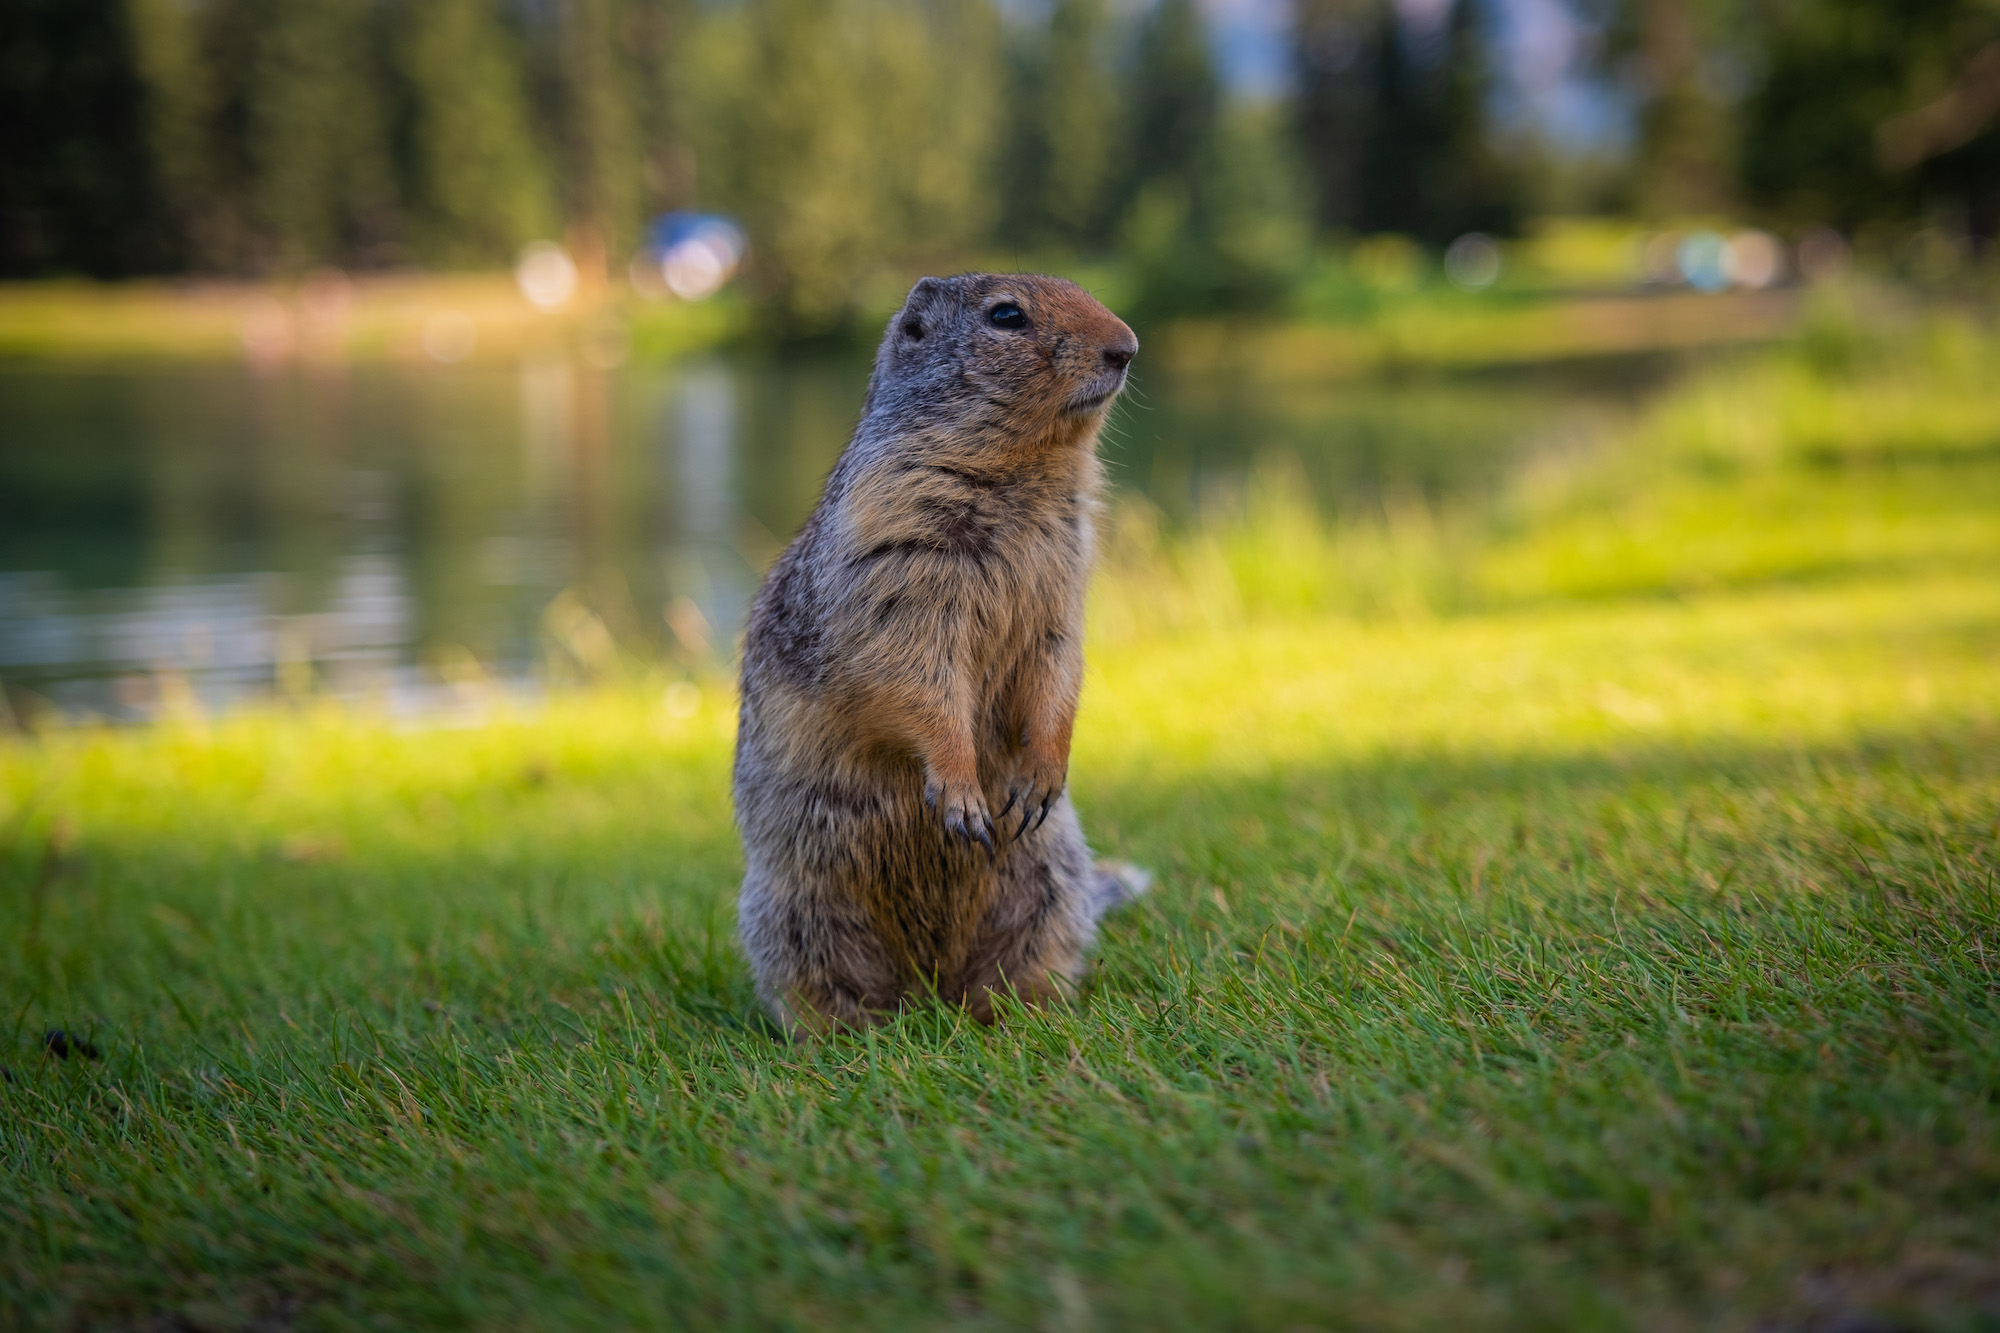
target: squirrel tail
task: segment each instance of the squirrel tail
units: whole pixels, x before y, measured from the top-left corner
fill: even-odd
[[[1154,878],[1150,872],[1132,863],[1120,861],[1098,861],[1093,868],[1093,917],[1101,917],[1111,910],[1148,892]]]

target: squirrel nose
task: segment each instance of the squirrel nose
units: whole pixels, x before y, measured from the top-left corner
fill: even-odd
[[[1112,370],[1122,371],[1131,363],[1138,349],[1136,340],[1128,334],[1125,338],[1105,347],[1102,352],[1102,360]]]

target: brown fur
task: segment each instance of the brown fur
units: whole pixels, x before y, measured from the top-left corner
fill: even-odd
[[[1095,438],[1138,344],[1128,328],[1082,290],[1063,280],[1018,274],[921,280],[885,333],[860,423],[809,522],[771,570],[753,607],[745,646],[734,794],[748,862],[738,921],[762,996],[789,1031],[873,1023],[925,992],[961,1002],[990,1022],[993,990],[1012,990],[1030,1002],[1066,993],[1080,977],[1099,914],[1144,886],[1140,873],[1094,866],[1063,788],[1082,672],[1081,627],[1099,475]],[[1025,328],[996,327],[991,316],[1005,302],[1022,309]]]

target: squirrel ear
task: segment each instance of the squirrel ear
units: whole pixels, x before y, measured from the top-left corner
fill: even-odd
[[[926,277],[919,280],[910,290],[901,313],[893,323],[906,340],[920,341],[934,324],[926,316],[949,291],[947,281],[933,277]]]

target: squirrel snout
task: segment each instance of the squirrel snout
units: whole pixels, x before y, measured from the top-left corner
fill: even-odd
[[[1118,342],[1104,348],[1101,354],[1103,362],[1112,370],[1121,371],[1127,367],[1135,356],[1137,349],[1136,339]]]

